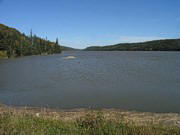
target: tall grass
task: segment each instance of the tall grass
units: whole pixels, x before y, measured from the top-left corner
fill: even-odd
[[[117,121],[113,120],[106,120],[102,113],[89,113],[82,117],[78,118],[74,121],[68,122],[69,121],[64,121],[57,119],[41,116],[32,115],[28,114],[19,115],[15,113],[11,112],[2,112],[0,115],[0,134],[11,135],[11,134],[16,135],[22,134],[33,135],[53,135],[57,134],[66,135],[180,135],[180,128],[176,127],[167,127],[150,125],[146,126],[138,126],[132,123],[128,123],[121,120]]]

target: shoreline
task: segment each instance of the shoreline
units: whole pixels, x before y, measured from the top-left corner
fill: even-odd
[[[74,122],[75,120],[85,116],[88,114],[95,114],[99,113],[103,114],[104,118],[108,120],[118,121],[121,120],[128,123],[133,123],[138,126],[149,125],[158,125],[170,127],[176,127],[180,128],[180,113],[161,113],[147,112],[133,111],[117,109],[112,108],[110,109],[102,108],[104,109],[91,109],[85,108],[65,109],[57,109],[41,107],[16,107],[4,105],[0,104],[0,114],[12,112],[15,115],[31,115],[37,117],[50,118],[60,120],[66,122]]]
[[[3,105],[0,105],[0,134],[33,134],[31,135],[38,134],[42,134],[47,135],[51,134],[74,135],[108,135],[168,135],[180,135],[180,114],[170,113],[158,114],[160,113],[149,113],[130,111],[123,111],[119,109],[103,109],[99,110],[81,109],[66,110],[56,109],[42,108],[20,107],[11,107]]]
[[[0,56],[0,60],[3,59],[14,59],[27,57],[32,56],[51,56],[55,54],[56,53],[52,54],[41,54],[33,55],[19,56],[10,57],[6,56]],[[59,54],[61,54],[60,52]]]

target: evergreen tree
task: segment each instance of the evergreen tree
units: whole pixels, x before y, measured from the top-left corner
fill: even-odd
[[[41,38],[35,35],[33,36],[32,28],[30,31],[30,36],[26,36],[25,34],[22,34],[18,31],[16,29],[10,28],[4,25],[0,24],[0,50],[5,51],[7,52],[8,56],[8,57],[15,56],[20,56],[35,55],[40,54],[47,53],[47,54],[60,53],[61,51],[58,41],[58,37],[56,40],[56,42],[51,42],[47,40],[47,36],[46,39]]]
[[[58,42],[58,38],[56,38],[56,45],[60,44]]]

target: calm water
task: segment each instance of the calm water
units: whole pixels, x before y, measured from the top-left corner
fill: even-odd
[[[117,108],[142,111],[161,112],[180,112],[180,52],[65,52],[59,55],[47,56],[34,56],[5,60],[0,60],[0,102],[8,105],[25,106],[37,106],[61,108],[82,108],[86,107],[97,108]],[[75,56],[75,59],[65,59],[66,56]]]

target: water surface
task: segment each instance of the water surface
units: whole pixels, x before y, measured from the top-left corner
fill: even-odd
[[[83,51],[81,52],[77,51],[75,52],[64,52],[61,54],[49,56],[32,56],[20,58],[4,60],[0,60],[0,102],[5,104],[19,106],[36,106],[40,107],[67,108],[71,109],[72,108],[116,108],[142,111],[161,112],[180,112],[180,52],[87,52]],[[67,55],[76,57],[72,59],[67,59]]]

